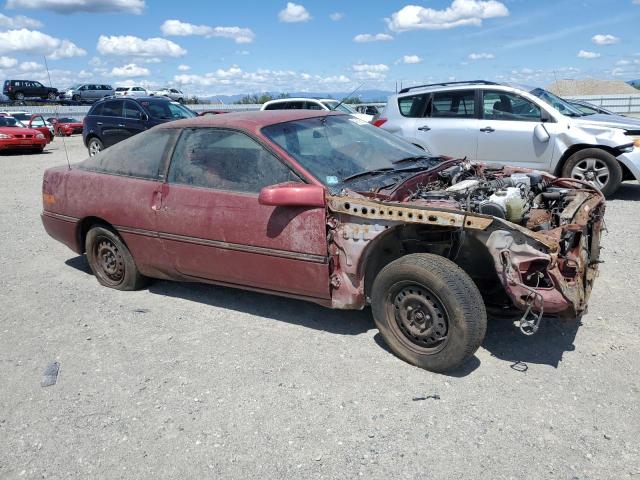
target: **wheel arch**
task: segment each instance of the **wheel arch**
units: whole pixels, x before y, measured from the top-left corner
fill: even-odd
[[[81,253],[85,253],[86,249],[85,243],[87,234],[92,227],[100,226],[110,230],[120,237],[121,240],[126,244],[114,226],[107,221],[97,216],[87,216],[78,222],[77,226],[76,237]]]
[[[562,170],[565,164],[570,157],[581,150],[590,149],[600,149],[616,157],[621,153],[614,148],[602,145],[582,144],[577,144],[571,146],[564,151],[553,172],[554,175],[559,177],[562,176]],[[623,174],[630,173],[625,165],[616,158],[616,159],[623,169]]]

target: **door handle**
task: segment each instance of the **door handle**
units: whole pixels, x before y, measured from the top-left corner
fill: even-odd
[[[103,122],[97,122],[97,125],[103,125]]]
[[[160,191],[155,191],[154,193],[153,200],[151,208],[154,211],[158,211],[161,209],[162,197],[162,192]]]
[[[428,131],[432,129],[428,126],[426,125],[422,125],[424,126],[418,127],[419,132],[420,131]]]
[[[119,124],[116,126],[121,127],[125,127],[125,125],[123,124]]]
[[[495,129],[489,126],[488,127],[482,128],[480,130],[481,132],[490,133],[494,132],[495,130]]]

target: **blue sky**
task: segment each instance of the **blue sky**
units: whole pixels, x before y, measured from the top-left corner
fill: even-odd
[[[47,80],[43,64],[46,55],[54,85],[62,87],[78,82],[100,81],[115,84],[138,84],[152,88],[172,84],[194,94],[230,94],[267,91],[347,91],[364,82],[363,89],[394,89],[396,81],[405,84],[435,81],[474,79],[510,80],[545,86],[556,78],[594,77],[627,80],[640,78],[640,0],[499,0],[368,1],[364,0],[229,1],[85,0],[0,0],[0,72],[4,78],[30,78]]]

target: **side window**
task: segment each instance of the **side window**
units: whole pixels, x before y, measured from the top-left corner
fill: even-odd
[[[439,92],[433,93],[433,99],[431,109],[431,117],[438,118],[471,118],[475,117],[475,90],[464,91]]]
[[[305,102],[295,101],[290,101],[292,102],[288,102],[287,105],[286,109],[303,109],[304,107]]]
[[[306,109],[313,110],[323,110],[323,108],[318,104],[314,102],[305,102],[304,108]]]
[[[525,121],[536,122],[540,120],[541,116],[541,111],[539,107],[532,102],[518,95],[506,92],[496,91],[484,91],[483,96],[483,115],[484,119],[514,121]]]
[[[272,103],[274,104],[270,104],[265,107],[265,110],[277,110],[282,109],[282,108],[284,104],[282,103]]]
[[[122,107],[123,109],[123,101],[108,101],[103,104],[102,112],[101,115],[111,117],[123,117]]]
[[[401,97],[398,100],[399,109],[401,114],[406,117],[410,117],[415,118],[424,116],[429,95],[427,94],[420,95],[416,95]]]
[[[102,103],[97,105],[88,113],[93,116],[101,116],[103,110],[104,104]]]
[[[229,191],[257,193],[265,186],[292,181],[301,181],[294,173],[258,143],[245,134],[228,130],[209,128],[198,128],[196,129],[186,129],[182,134],[176,146],[171,163],[168,178],[168,182]]]
[[[41,83],[37,82],[32,82],[32,86],[36,88],[44,88],[44,87]]]
[[[147,131],[129,138],[113,146],[86,160],[80,164],[83,169],[112,174],[151,179],[156,179],[169,142],[178,132],[174,129],[161,128]]]
[[[124,117],[131,119],[140,119],[142,115],[142,111],[134,102],[128,101],[124,105]]]

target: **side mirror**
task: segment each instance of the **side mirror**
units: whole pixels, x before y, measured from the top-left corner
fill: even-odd
[[[534,134],[538,141],[542,142],[540,143],[545,143],[549,141],[550,137],[550,136],[545,127],[544,124],[537,124],[534,129]]]
[[[293,183],[284,183],[263,188],[259,194],[258,201],[261,205],[299,207],[325,207],[325,189],[321,186],[311,184]]]
[[[142,113],[140,116],[140,120],[144,122],[148,121],[149,119],[148,115],[146,113]]]

